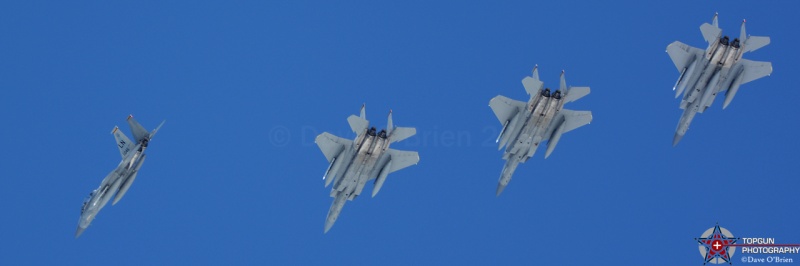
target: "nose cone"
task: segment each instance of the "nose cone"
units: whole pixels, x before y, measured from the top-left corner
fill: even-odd
[[[78,226],[75,234],[75,238],[77,238],[87,229],[79,226]]]
[[[324,233],[327,233],[332,227],[335,221],[336,220],[331,221],[333,220],[326,220],[324,231]]]
[[[498,185],[496,191],[496,196],[498,196],[499,198],[499,196],[503,191],[505,189],[506,185],[501,184],[503,183],[498,183]]]
[[[683,137],[684,136],[677,133],[674,135],[673,142],[673,147],[675,147],[680,141]]]
[[[87,210],[87,212],[80,217],[78,227],[83,228],[88,228],[88,227],[91,223],[95,217],[95,213],[93,211],[89,210]]]

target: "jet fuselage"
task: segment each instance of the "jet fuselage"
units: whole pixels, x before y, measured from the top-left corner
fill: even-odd
[[[687,80],[684,84],[679,84],[679,93],[685,87],[690,88],[685,92],[681,103],[680,108],[684,110],[679,121],[673,141],[673,145],[676,145],[688,130],[689,126],[697,113],[703,113],[713,102],[718,94],[731,88],[736,78],[742,74],[741,67],[737,64],[743,52],[741,48],[739,40],[735,39],[731,42],[726,35],[709,47],[703,58],[696,58],[693,63],[695,71],[703,70],[699,73],[686,73],[690,75],[698,77]]]
[[[106,176],[99,187],[90,193],[88,197],[82,205],[78,228],[76,232],[76,238],[87,228],[96,217],[100,210],[111,200],[112,196],[116,195],[113,202],[114,205],[123,197],[133,182],[146,157],[144,153],[146,149],[146,144],[140,143],[135,146],[135,152],[128,154],[119,164],[116,169]]]
[[[115,193],[119,192],[123,183],[132,178],[139,170],[145,157],[144,152],[144,147],[137,145],[137,151],[129,155],[128,158],[122,160],[116,169],[109,173],[98,188],[91,192],[88,199],[84,203],[81,210],[81,216],[79,222],[79,227],[84,229],[88,227],[99,211],[105,206]],[[123,196],[118,194],[118,197]],[[141,151],[138,150],[141,147]]]
[[[326,222],[326,231],[329,230],[337,218],[347,200],[353,200],[361,193],[367,181],[377,177],[382,172],[388,173],[388,171],[384,171],[389,159],[384,152],[389,149],[389,144],[385,129],[378,133],[375,128],[371,128],[358,136],[352,147],[348,147],[341,152],[346,156],[337,156],[337,158],[346,157],[341,161],[335,161],[331,164],[330,169],[335,175],[328,178],[335,178],[334,184],[330,196],[335,198],[327,217]],[[335,164],[341,164],[345,167],[338,166]]]
[[[534,67],[532,75],[522,79],[522,84],[526,92],[530,97],[527,103],[499,95],[491,99],[489,104],[499,121],[503,126],[497,139],[498,149],[506,148],[503,154],[503,158],[506,162],[499,180],[496,195],[500,194],[509,182],[516,168],[520,162],[525,162],[534,155],[537,149],[543,142],[547,141],[546,158],[552,153],[563,134],[590,123],[592,119],[591,111],[576,111],[562,108],[566,103],[578,100],[590,93],[590,87],[567,87],[564,72],[561,73],[559,89],[553,92],[549,88],[545,88],[538,75],[538,67]]]
[[[503,159],[507,160],[503,168],[496,193],[499,195],[509,182],[516,168],[520,162],[525,162],[534,155],[539,146],[543,141],[551,139],[559,126],[564,122],[563,119],[554,119],[562,108],[565,102],[563,100],[563,94],[559,89],[551,94],[550,89],[543,89],[531,97],[526,107],[524,114],[517,114],[518,118],[513,124],[509,124],[505,130],[512,129],[504,133],[508,136],[501,136],[500,148],[507,143]],[[548,154],[552,151],[551,147],[555,147],[553,144],[548,150]]]
[[[507,143],[504,155],[504,159],[514,159],[524,162],[533,156],[540,143],[545,140],[549,139],[554,131],[553,129],[562,121],[554,121],[554,119],[563,106],[562,94],[559,90],[551,94],[549,89],[545,89],[532,96],[525,110],[525,114],[518,114],[522,118],[517,120],[514,126],[510,125],[511,131],[507,132],[507,138],[503,138],[504,142],[500,143],[501,147]]]

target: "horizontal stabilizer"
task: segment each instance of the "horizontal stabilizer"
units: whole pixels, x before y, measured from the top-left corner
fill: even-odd
[[[757,79],[770,75],[772,71],[772,66],[770,62],[753,61],[745,59],[741,59],[739,62],[743,65],[743,72],[741,78],[742,79],[741,84],[744,84]]]
[[[163,125],[164,124],[166,120],[164,120],[153,130],[149,133],[149,139],[152,139],[154,136]]]
[[[128,123],[130,127],[134,138],[137,143],[148,138],[150,134],[149,133],[143,126],[134,119],[132,115],[128,115],[130,116],[127,119]]]
[[[722,31],[720,28],[710,24],[706,23],[705,23],[700,26],[700,29],[703,36],[707,43],[712,44],[717,41],[719,41]]]
[[[403,151],[392,149],[387,150],[388,155],[389,154],[391,162],[392,162],[391,167],[389,170],[389,173],[395,172],[410,166],[415,165],[419,162],[419,157],[418,152],[414,151]]]
[[[134,149],[134,145],[130,140],[124,133],[120,131],[118,127],[115,126],[112,132],[116,140],[117,147],[118,147],[120,152],[123,159]]]
[[[387,129],[389,137],[389,142],[392,143],[401,141],[412,136],[416,134],[416,129],[409,127],[395,127],[393,123],[392,114],[390,110],[387,123]]]
[[[416,134],[416,129],[411,127],[397,127],[392,130],[390,136],[389,134],[390,143],[398,142],[410,137]]]
[[[770,43],[770,38],[761,36],[752,36],[748,37],[746,33],[746,20],[743,20],[741,26],[740,35],[739,39],[743,42],[743,46],[744,52],[751,52],[763,47]]]
[[[504,96],[499,95],[490,100],[489,105],[497,117],[501,124],[505,124],[505,122],[510,120],[521,111],[525,109],[526,103],[508,98]]]
[[[589,94],[590,92],[590,88],[588,87],[571,87],[567,92],[564,98],[564,103],[567,103],[575,101]]]
[[[352,115],[347,118],[347,119],[352,131],[357,134],[361,134],[362,133],[366,130],[369,125],[369,122],[365,119],[358,116]]]
[[[744,51],[742,52],[751,52],[761,48],[769,44],[770,42],[770,37],[760,36],[751,36],[746,39],[746,40],[744,44]]]
[[[352,145],[352,141],[350,140],[338,137],[327,132],[324,132],[316,137],[315,142],[323,153],[328,161],[329,163],[348,146]]]
[[[528,95],[536,95],[543,87],[543,82],[537,79],[530,77],[526,77],[522,79],[522,83]]]
[[[565,109],[562,109],[560,113],[563,114],[565,120],[563,125],[564,129],[563,128],[562,134],[583,126],[589,124],[592,120],[592,115],[591,111],[577,111]]]

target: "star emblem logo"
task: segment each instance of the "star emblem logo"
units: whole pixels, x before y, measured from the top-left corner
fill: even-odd
[[[710,228],[699,238],[694,238],[700,245],[700,251],[704,258],[704,266],[708,263],[717,264],[725,263],[732,264],[731,259],[733,252],[735,252],[735,247],[730,246],[741,238],[736,238],[727,230],[721,227],[717,224],[714,228]]]

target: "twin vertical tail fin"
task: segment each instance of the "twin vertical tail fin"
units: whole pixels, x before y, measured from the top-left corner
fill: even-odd
[[[398,142],[410,137],[416,134],[416,129],[409,127],[396,127],[393,125],[392,112],[390,110],[387,123],[387,133],[390,143]]]
[[[761,48],[769,44],[770,42],[770,38],[765,36],[747,36],[746,33],[746,27],[745,29],[746,20],[743,20],[741,27],[740,36],[740,40],[743,44],[744,52],[751,52]]]
[[[134,144],[124,133],[120,131],[118,127],[115,126],[111,133],[114,135],[116,142],[118,148],[123,159],[127,156],[130,151],[134,149]]]
[[[391,135],[391,134],[394,130],[393,122],[392,117],[392,110],[390,110],[387,121],[387,128],[386,128],[388,136],[389,135]]]
[[[366,119],[365,108],[365,104],[362,104],[362,106],[360,110],[360,115],[358,116],[352,115],[347,118],[347,120],[350,126],[352,131],[357,134],[360,134],[366,130],[369,125],[368,119],[367,121]]]
[[[747,39],[746,30],[745,23],[746,25],[746,20],[743,20],[741,25],[740,34],[740,38],[738,38],[742,41],[745,41]]]
[[[588,87],[567,87],[565,79],[565,72],[562,70],[560,81],[560,87],[559,89],[564,96],[563,101],[567,103],[577,100],[589,94],[591,89]]]
[[[700,29],[703,36],[707,43],[709,43],[709,48],[713,46],[719,39],[723,31],[718,27],[718,15],[719,14],[715,13],[712,24],[705,23],[700,26]]]
[[[718,28],[718,13],[715,12],[715,14],[712,20],[712,24],[713,26]]]
[[[393,123],[392,115],[392,111],[390,110],[387,121],[386,136],[389,139],[390,143],[400,141],[412,136],[416,134],[416,128],[399,127],[395,127]],[[357,134],[361,134],[369,127],[369,123],[365,116],[365,107],[363,104],[360,112],[360,116],[351,115],[347,120],[352,130]]]

